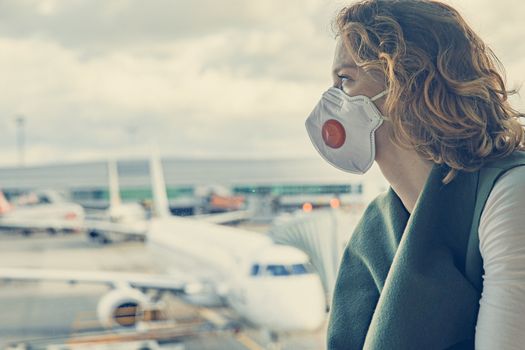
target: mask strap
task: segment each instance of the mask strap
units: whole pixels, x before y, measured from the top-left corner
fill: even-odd
[[[378,94],[370,99],[371,101],[375,101],[384,96],[388,94],[388,90],[384,90],[384,91]]]
[[[384,90],[384,91],[378,94],[370,99],[372,102],[375,101],[380,98],[388,94],[388,90]],[[389,117],[381,116],[383,120],[390,121],[390,119]]]

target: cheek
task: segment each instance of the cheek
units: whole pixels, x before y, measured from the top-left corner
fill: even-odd
[[[377,108],[382,115],[386,117],[389,117],[385,107],[386,97],[384,96],[374,102]]]
[[[381,159],[388,151],[390,149],[394,146],[391,140],[391,136],[393,131],[390,123],[385,121],[376,131],[375,134],[376,159],[377,160]]]

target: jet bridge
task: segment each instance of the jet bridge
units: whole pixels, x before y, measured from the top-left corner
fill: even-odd
[[[300,211],[293,215],[285,215],[275,220],[268,232],[270,236],[276,243],[293,246],[305,252],[310,258],[312,264],[320,276],[326,293],[329,306],[336,278],[340,260],[346,245],[357,222],[357,217],[353,214],[340,209],[320,209],[309,212],[304,212]]]

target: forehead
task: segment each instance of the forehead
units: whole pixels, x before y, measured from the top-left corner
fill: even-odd
[[[358,68],[349,50],[340,37],[339,37],[336,42],[333,64],[333,68],[334,72],[335,72],[343,68]]]

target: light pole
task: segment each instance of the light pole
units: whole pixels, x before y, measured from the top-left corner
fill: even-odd
[[[25,123],[26,121],[24,116],[22,115],[18,115],[15,120],[17,127],[17,144],[18,150],[19,164],[20,168],[25,166]]]

